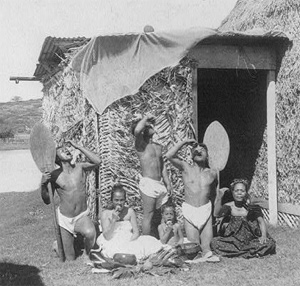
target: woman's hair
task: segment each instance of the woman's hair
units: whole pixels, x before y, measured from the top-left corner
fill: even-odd
[[[234,179],[232,183],[230,184],[230,188],[232,192],[233,190],[235,185],[239,183],[243,184],[245,186],[246,190],[247,194],[248,193],[249,187],[249,183],[247,179],[239,178],[235,179]]]
[[[120,192],[124,194],[125,201],[126,199],[126,192],[123,187],[119,182],[118,184],[116,184],[112,187],[111,194],[111,201],[113,201],[114,195],[115,193]]]

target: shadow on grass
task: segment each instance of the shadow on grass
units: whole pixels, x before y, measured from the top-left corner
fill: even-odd
[[[0,285],[5,286],[15,286],[20,285],[24,286],[29,285],[43,286],[44,284],[42,281],[41,277],[39,275],[40,270],[36,267],[27,265],[20,265],[12,263],[6,262],[0,262]]]

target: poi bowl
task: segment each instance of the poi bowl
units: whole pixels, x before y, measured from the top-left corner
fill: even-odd
[[[116,253],[115,255],[114,253],[113,260],[116,262],[123,264],[131,265],[135,265],[137,264],[137,260],[135,255],[133,254],[120,253]]]
[[[181,249],[183,254],[189,259],[193,259],[198,253],[201,249],[200,245],[198,243],[194,243],[190,242],[192,243],[185,243],[181,245]]]

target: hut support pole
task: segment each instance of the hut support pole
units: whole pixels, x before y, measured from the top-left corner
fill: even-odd
[[[268,182],[269,204],[269,212],[270,224],[276,226],[278,222],[277,207],[277,186],[276,163],[276,126],[275,117],[276,115],[275,110],[276,104],[275,81],[275,71],[272,70],[268,72],[267,79],[267,137],[268,171]]]
[[[195,132],[196,140],[198,140],[198,72],[197,67],[194,67],[192,71],[192,89],[193,107],[193,118],[192,116],[193,125]]]

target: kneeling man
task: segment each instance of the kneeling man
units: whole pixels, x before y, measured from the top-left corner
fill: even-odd
[[[85,239],[85,253],[88,257],[90,252],[95,243],[96,235],[96,230],[92,220],[88,217],[89,212],[87,204],[85,181],[86,177],[85,172],[94,168],[100,164],[100,160],[98,156],[85,148],[78,145],[71,141],[68,141],[72,146],[82,152],[90,162],[72,163],[72,155],[66,146],[57,148],[56,155],[56,162],[60,167],[52,172],[43,174],[41,185],[41,193],[44,203],[49,204],[50,202],[47,185],[50,181],[55,190],[56,189],[60,199],[59,207],[57,209],[57,217],[61,232],[63,247],[67,260],[75,260],[74,238],[78,232],[83,235]]]
[[[182,213],[184,217],[184,225],[187,239],[192,242],[200,243],[202,250],[202,257],[194,259],[193,262],[218,262],[219,258],[211,253],[210,244],[213,236],[212,221],[212,201],[215,195],[218,182],[216,170],[210,169],[208,163],[208,151],[205,144],[199,144],[193,139],[188,139],[178,143],[167,152],[166,156],[175,167],[182,171],[182,177],[185,189],[185,201],[182,205]],[[192,151],[193,164],[190,164],[177,157],[177,153],[185,144],[190,144],[193,146]]]

